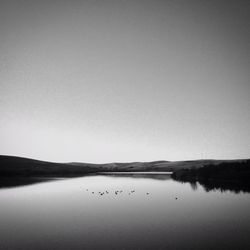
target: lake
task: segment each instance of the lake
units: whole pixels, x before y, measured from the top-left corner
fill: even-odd
[[[119,249],[221,249],[250,249],[250,194],[246,192],[237,192],[214,190],[208,192],[199,184],[182,183],[172,180],[169,174],[156,175],[152,173],[147,175],[141,173],[136,175],[95,175],[78,178],[49,180],[45,182],[34,182],[9,186],[1,186],[0,193],[0,249],[7,250],[38,250]]]

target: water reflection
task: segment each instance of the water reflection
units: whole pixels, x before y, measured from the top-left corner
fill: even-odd
[[[174,178],[169,174],[145,173],[147,174],[139,173],[102,173],[98,174],[92,174],[86,175],[80,178],[84,178],[93,176],[104,176],[116,178],[121,178],[144,179],[148,179],[162,181],[167,181],[171,179],[180,183],[189,183],[193,191],[196,191],[199,185],[203,187],[206,192],[216,191],[225,192],[229,191],[237,194],[242,192],[245,193],[250,193],[250,184],[237,182],[209,180],[197,180],[199,181],[191,180],[186,180]],[[38,184],[44,182],[49,182],[51,181],[67,179],[68,178],[49,178],[27,177],[15,177],[17,178],[9,177],[0,177],[0,189],[7,188],[12,188],[30,185]]]
[[[171,175],[170,174],[166,174],[148,173],[102,173],[99,175],[102,175],[114,177],[122,177],[139,178],[147,179],[162,180],[169,180],[171,179]]]
[[[32,185],[44,182],[53,181],[57,179],[55,178],[46,178],[28,177],[0,177],[0,189],[7,188],[12,188],[29,185]]]
[[[189,183],[192,189],[195,191],[197,190],[198,184],[202,186],[206,192],[216,191],[225,192],[229,191],[234,193],[237,194],[242,192],[243,193],[250,193],[250,184],[248,183],[234,182],[228,181],[208,180],[200,180],[196,181],[192,180],[179,180],[174,178],[174,180],[179,182],[182,183]]]
[[[67,179],[68,178],[50,178],[42,177],[44,178],[34,177],[0,177],[0,189],[7,188],[14,188],[24,186],[37,184],[51,181]],[[89,174],[82,177],[82,178],[86,177],[95,176],[100,176],[104,175],[105,176],[116,177],[120,177],[135,178],[142,179],[163,180],[170,180],[171,178],[172,177],[168,174],[159,174],[149,173],[145,174],[139,173],[141,174],[125,173],[127,174],[121,173],[123,174],[115,173],[103,173],[100,174]]]
[[[198,249],[227,249],[250,249],[250,243],[249,239],[250,229],[249,217],[250,195],[246,193],[237,195],[231,192],[222,193],[218,191],[207,193],[198,182],[192,184],[192,188],[186,183],[177,182],[172,179],[159,180],[157,176],[144,176],[147,178],[138,178],[134,176],[108,176],[94,175],[77,178],[65,179],[58,181],[52,181],[35,185],[0,190],[0,216],[1,220],[0,227],[0,249],[23,250],[45,250],[49,249],[58,250],[65,250],[72,249],[76,250],[113,249]]]

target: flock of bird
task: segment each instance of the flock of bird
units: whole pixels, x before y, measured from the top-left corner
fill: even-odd
[[[96,192],[92,191],[91,193],[93,194],[97,194],[101,196],[107,194],[105,195],[113,193],[116,195],[123,193],[123,190],[116,190],[112,192],[106,190],[103,192]],[[135,190],[132,190],[128,192],[128,195],[130,195],[136,192]],[[146,191],[146,195],[148,195],[151,193],[147,192]],[[89,190],[90,189],[86,189],[87,193]]]
[[[93,194],[97,194],[101,196],[102,196],[106,194],[106,195],[114,193],[116,195],[123,193],[126,193],[122,191],[124,190],[117,190],[110,192],[112,191],[109,191],[105,190],[104,192],[98,191],[99,192],[90,191],[92,195]],[[132,190],[128,192],[128,195],[130,195],[136,192],[135,190]],[[151,193],[147,192],[146,191],[146,195],[148,195]],[[175,197],[175,200],[178,200],[178,197]],[[89,189],[86,189],[87,192],[89,192]]]

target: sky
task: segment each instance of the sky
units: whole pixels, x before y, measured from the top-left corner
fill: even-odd
[[[60,162],[76,161],[97,163],[112,162],[150,161],[157,160],[220,159],[250,158],[250,1],[238,0],[106,0],[0,0],[0,154],[13,155]]]

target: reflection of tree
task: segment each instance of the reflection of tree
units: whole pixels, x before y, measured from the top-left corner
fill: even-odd
[[[193,190],[197,190],[196,182],[203,186],[206,191],[208,192],[212,190],[220,190],[222,193],[228,190],[236,193],[243,192],[250,192],[250,181],[249,183],[250,175],[250,159],[245,161],[237,162],[235,161],[222,163],[217,165],[208,165],[198,169],[187,169],[181,170],[174,172],[172,176],[175,180],[183,182],[189,182]]]
[[[180,182],[183,183],[189,183],[192,189],[195,191],[197,190],[198,186],[197,184],[201,185],[204,189],[207,192],[219,190],[221,192],[223,192],[230,191],[235,193],[246,192],[250,193],[250,184],[244,183],[233,182],[217,181],[213,180],[205,181],[200,180],[195,182],[187,180],[179,180],[174,178],[175,180]]]
[[[194,191],[197,190],[198,186],[196,180],[195,182],[191,181],[193,182],[190,182],[190,185],[191,187]]]

